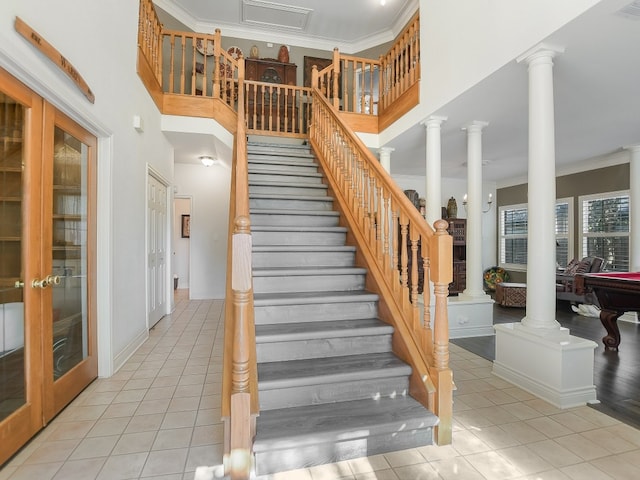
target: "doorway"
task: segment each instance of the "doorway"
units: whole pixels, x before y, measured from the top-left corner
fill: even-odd
[[[0,69],[0,225],[0,406],[0,465],[10,457],[90,383],[97,375],[97,348],[95,303],[96,187],[96,138],[5,71]]]
[[[173,264],[173,275],[176,289],[189,289],[190,283],[190,259],[191,253],[190,249],[191,225],[191,221],[192,198],[187,196],[176,196],[174,199],[174,210],[173,255],[174,259]]]

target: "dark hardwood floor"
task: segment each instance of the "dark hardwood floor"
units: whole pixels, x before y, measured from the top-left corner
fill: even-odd
[[[563,327],[567,327],[573,336],[594,340],[598,346],[595,351],[594,370],[594,381],[597,391],[597,396],[601,403],[590,406],[624,422],[640,428],[640,325],[622,321],[618,323],[621,335],[621,341],[618,352],[605,351],[601,338],[607,333],[598,318],[581,316],[572,312],[568,302],[558,301],[556,317]],[[454,339],[451,342],[482,357],[493,361],[495,357],[495,336]],[[521,321],[525,314],[525,309],[504,307],[494,304],[494,324]]]

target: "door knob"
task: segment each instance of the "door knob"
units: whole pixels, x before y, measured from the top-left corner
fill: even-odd
[[[56,275],[49,275],[44,279],[47,281],[48,285],[58,285],[61,283],[61,279],[60,276]]]
[[[39,288],[43,289],[47,287],[49,284],[46,278],[40,280],[36,279],[32,280],[31,284],[32,288]]]
[[[14,287],[17,288],[23,288],[24,286],[24,282],[19,280],[16,280],[14,284]]]

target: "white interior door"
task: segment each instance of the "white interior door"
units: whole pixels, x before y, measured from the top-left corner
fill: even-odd
[[[167,235],[167,186],[153,175],[149,173],[147,190],[148,194],[147,206],[148,230],[147,234],[148,242],[147,252],[148,272],[148,283],[147,287],[148,297],[148,325],[150,329],[167,313],[167,273],[166,269]]]

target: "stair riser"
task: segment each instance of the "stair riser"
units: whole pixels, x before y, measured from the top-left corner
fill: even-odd
[[[276,232],[254,231],[252,234],[253,244],[256,245],[344,245],[346,234],[342,232]]]
[[[363,318],[373,318],[377,316],[377,303],[372,301],[370,302],[351,302],[329,303],[320,303],[293,305],[255,306],[255,323],[259,325],[321,321],[344,320],[349,320]]]
[[[379,379],[372,383],[369,379],[318,385],[309,385],[273,390],[260,390],[260,410],[267,410],[337,402],[382,397],[387,397],[395,395],[406,395],[408,391],[408,377],[389,377]]]
[[[252,155],[258,157],[268,157],[268,158],[281,156],[283,158],[313,158],[309,146],[282,147],[277,145],[271,145],[267,146],[261,145],[253,145],[249,144],[247,150],[249,155]]]
[[[261,475],[267,475],[275,472],[291,470],[330,463],[336,463],[341,461],[418,447],[433,444],[433,429],[429,427],[424,429],[401,431],[391,433],[353,438],[347,436],[343,439],[338,438],[333,442],[302,447],[298,448],[256,452],[255,458],[256,464],[256,474]]]
[[[261,163],[274,161],[278,162],[282,162],[299,163],[303,165],[308,164],[314,164],[314,157],[303,156],[299,156],[291,155],[293,156],[281,155],[266,155],[255,153],[248,152],[248,162]]]
[[[325,187],[317,188],[319,187],[303,187],[299,186],[295,187],[291,186],[265,185],[249,185],[249,195],[256,194],[281,194],[305,196],[327,196],[327,188]]]
[[[254,276],[253,281],[253,285],[255,293],[276,293],[299,292],[340,291],[354,291],[364,289],[365,278],[365,274],[325,275],[312,275],[302,276],[270,276],[262,277]]]
[[[317,173],[317,164],[310,162],[307,164],[303,164],[295,165],[297,164],[265,163],[259,163],[248,161],[248,169],[250,173],[259,172],[270,172],[277,171],[291,174],[306,173]]]
[[[344,267],[354,266],[354,252],[330,252],[253,252],[252,257],[253,268],[278,267],[314,266],[321,267],[329,266]]]
[[[327,211],[331,211],[333,207],[333,201],[324,199],[312,200],[286,199],[260,198],[250,198],[250,209],[265,209],[288,210],[306,210]]]
[[[391,335],[373,335],[371,336],[362,336],[338,338],[331,338],[295,341],[289,341],[265,343],[257,343],[257,363],[267,362],[293,360],[312,358],[332,357],[346,355],[391,352]]]
[[[311,175],[308,176],[304,175],[282,175],[270,172],[249,172],[248,178],[249,178],[249,183],[259,181],[280,182],[302,184],[311,184],[318,185],[322,183],[321,176]]]
[[[275,214],[251,214],[250,217],[252,226],[298,226],[321,227],[331,227],[338,226],[339,217],[335,215],[297,215]]]

